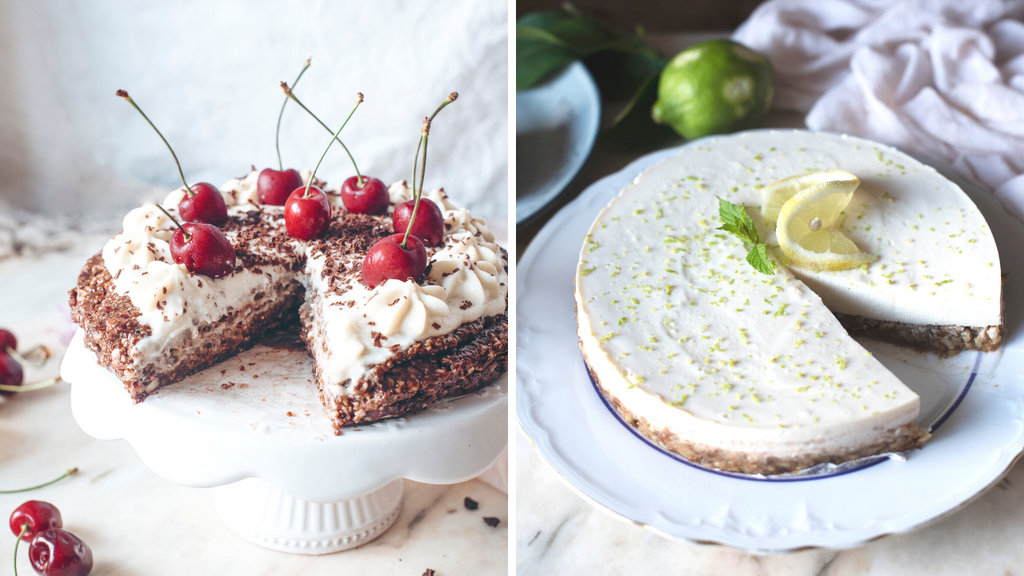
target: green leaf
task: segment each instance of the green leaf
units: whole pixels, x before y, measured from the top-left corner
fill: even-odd
[[[759,243],[758,233],[753,222],[747,214],[744,205],[737,206],[726,200],[719,198],[719,215],[723,225],[716,229],[727,231],[742,239],[745,243],[755,245]]]
[[[776,272],[774,264],[767,255],[766,244],[760,242],[755,225],[747,213],[743,205],[738,206],[719,197],[719,215],[723,225],[716,229],[729,232],[741,239],[750,248],[745,260],[756,270],[767,275],[772,275]]]
[[[516,27],[516,90],[532,87],[552,73],[577,60],[599,53],[619,53],[632,55],[638,58],[626,68],[616,66],[617,71],[637,69],[631,73],[639,80],[646,76],[653,61],[659,71],[664,66],[665,60],[656,50],[640,37],[631,35],[607,25],[591,15],[581,12],[570,4],[566,4],[561,11],[545,11],[528,14],[518,21]],[[616,82],[632,91],[634,80],[621,76]]]
[[[605,135],[609,144],[616,148],[633,151],[657,148],[681,139],[674,131],[664,126],[655,124],[651,118],[650,110],[657,98],[657,86],[660,73],[656,72],[642,80],[629,102],[614,120],[612,127]]]
[[[516,89],[521,90],[534,86],[550,74],[577,60],[577,54],[559,45],[548,42],[527,38],[520,38],[517,33],[516,50]]]
[[[773,275],[775,272],[775,265],[768,257],[766,249],[766,244],[762,243],[757,243],[748,253],[746,260],[753,268],[762,273],[768,275]]]

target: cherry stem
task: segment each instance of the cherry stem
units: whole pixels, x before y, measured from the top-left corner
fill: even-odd
[[[53,353],[47,346],[40,344],[30,350],[23,356],[14,349],[8,346],[4,351],[13,358],[20,364],[24,366],[32,366],[37,368],[44,366],[49,358],[53,356]],[[31,361],[26,357],[35,355],[40,352],[42,358],[38,361]]]
[[[0,391],[7,392],[30,392],[46,388],[54,385],[62,379],[58,377],[36,383],[24,386],[0,385]],[[0,490],[0,494],[5,493]]]
[[[309,192],[316,173],[327,153],[335,141],[341,142],[338,136],[345,127],[348,121],[362,102],[364,98],[362,93],[357,93],[357,97],[356,102],[345,121],[337,131],[333,133],[331,140],[318,161],[307,183],[303,198],[309,198]],[[290,89],[286,92],[291,95]]]
[[[412,187],[415,200],[413,211],[410,217],[401,246],[404,249],[408,249],[407,244],[408,238],[416,217],[422,194],[423,183],[425,176],[425,170],[427,155],[427,147],[430,128],[432,122],[439,112],[458,98],[458,92],[452,92],[433,113],[430,117],[425,118],[421,130],[421,135],[414,161]],[[419,167],[420,169],[418,187],[417,189],[416,170],[419,159],[421,147],[422,147],[422,163]]]
[[[156,203],[156,207],[166,215],[178,228],[183,234],[184,238],[186,242],[190,241],[191,234],[184,230],[182,226],[169,212],[160,205]]]
[[[288,97],[286,96],[281,108],[278,119],[275,140],[275,145],[277,152],[279,166],[279,170],[283,170],[283,165],[280,152],[279,140],[280,128],[284,111],[288,101]],[[293,82],[292,87],[296,86],[305,72],[311,66],[311,58],[306,61],[304,66],[296,78]]]
[[[0,491],[0,494],[11,494],[30,491],[45,487],[55,483],[77,473],[79,468],[74,467],[67,470],[64,474],[57,478],[35,486],[21,489],[4,491]]]
[[[30,529],[30,525],[27,523],[23,523],[14,548],[14,576],[18,576],[17,563],[17,554],[20,543],[24,534]]]
[[[327,131],[333,133],[333,131],[311,111],[293,94],[292,89],[288,87],[287,83],[281,81],[281,86],[287,97],[292,99]],[[357,182],[361,188],[364,183],[364,177],[362,177],[354,158],[345,144],[335,135],[334,139],[340,144],[350,159],[357,174]],[[344,128],[355,109],[349,115],[342,126],[342,130]]]
[[[116,95],[124,99],[142,115],[142,116],[157,133],[163,141],[171,153],[176,165],[182,182],[185,188],[187,194],[191,197],[195,195],[187,183],[178,159],[170,144],[148,117],[134,101],[125,90],[117,90]]]

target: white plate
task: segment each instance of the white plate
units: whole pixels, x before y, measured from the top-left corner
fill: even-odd
[[[570,183],[587,159],[597,136],[601,113],[601,101],[596,85],[582,62],[576,62],[542,85],[516,93],[517,175],[516,206],[516,224],[521,224],[542,212]]]
[[[921,424],[942,424],[924,449],[910,453],[907,461],[887,460],[851,472],[795,481],[761,481],[715,473],[687,464],[648,443],[623,424],[595,390],[587,374],[577,344],[572,283],[581,242],[597,213],[641,171],[695,143],[645,156],[619,172],[596,182],[550,220],[533,241],[518,265],[517,364],[517,419],[540,453],[568,485],[597,506],[626,521],[641,524],[663,535],[696,543],[721,544],[760,553],[780,553],[810,547],[844,548],[856,546],[883,535],[908,531],[960,507],[993,485],[1009,470],[1024,448],[1024,337],[1021,333],[1024,300],[1014,296],[1024,291],[1024,227],[1005,212],[990,194],[938,167],[970,195],[990,224],[1000,250],[1005,283],[1007,337],[1001,354],[965,353],[951,360],[869,343],[879,360],[922,395]]]

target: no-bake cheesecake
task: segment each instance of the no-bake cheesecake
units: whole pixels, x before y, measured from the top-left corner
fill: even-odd
[[[776,474],[921,446],[929,435],[918,426],[919,398],[859,344],[850,334],[879,338],[945,353],[995,349],[1003,338],[1000,262],[993,235],[968,195],[930,167],[890,147],[852,137],[801,131],[759,131],[715,138],[690,147],[644,172],[599,214],[584,241],[574,285],[580,346],[594,382],[622,416],[648,438],[696,463],[716,469],[755,474]],[[864,252],[877,255],[875,262],[849,270],[819,271],[790,262],[775,246],[774,221],[761,217],[762,188],[786,177],[835,169],[852,173],[861,181],[837,227]],[[761,274],[745,261],[749,246],[721,229],[718,197],[746,208],[777,265],[774,275]]]

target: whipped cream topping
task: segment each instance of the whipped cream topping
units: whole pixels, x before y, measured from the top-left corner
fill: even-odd
[[[215,279],[192,273],[172,260],[169,243],[175,229],[173,223],[154,205],[134,209],[124,217],[123,231],[107,243],[103,251],[104,262],[113,279],[115,292],[128,296],[140,312],[139,323],[152,328],[152,334],[140,340],[133,355],[141,362],[148,355],[161,353],[167,345],[188,329],[197,337],[200,325],[216,321],[231,308],[243,306],[252,293],[272,292],[277,281],[303,281],[308,291],[321,293],[322,330],[317,335],[325,339],[331,354],[323,373],[330,392],[344,395],[352,389],[341,386],[347,381],[358,382],[370,367],[427,338],[445,334],[465,323],[502,313],[507,307],[507,261],[484,222],[451,203],[442,189],[429,194],[447,216],[443,246],[428,251],[430,272],[421,282],[389,280],[372,290],[355,280],[343,293],[328,293],[328,280],[335,271],[325,269],[327,255],[313,248],[315,244],[292,240],[297,252],[306,254],[306,269],[299,274],[283,266],[259,266],[259,273],[239,267],[230,275]],[[220,189],[231,217],[246,214],[258,205],[257,189],[258,170],[227,182]],[[261,218],[283,228],[283,208],[260,205]],[[177,206],[186,193],[182,187],[168,194],[163,204],[177,218]],[[390,187],[393,206],[408,199],[408,188],[402,181]],[[347,264],[356,266],[364,254],[349,254]],[[226,237],[236,245],[241,241],[235,231],[226,231]],[[337,192],[328,195],[334,204],[341,206]],[[311,172],[303,170],[300,174],[307,183]],[[248,243],[247,250],[259,251],[259,246]]]

